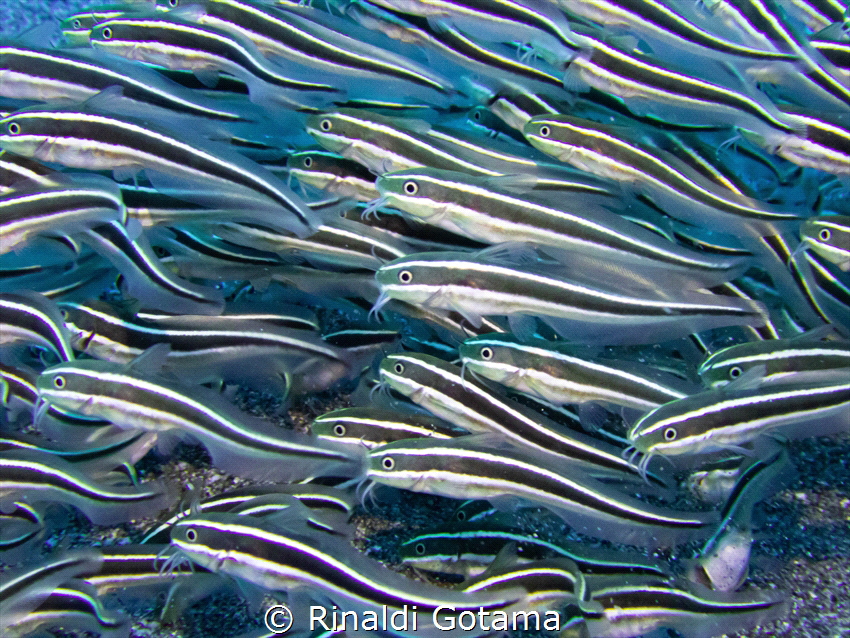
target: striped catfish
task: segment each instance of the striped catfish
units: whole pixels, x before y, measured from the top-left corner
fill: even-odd
[[[589,43],[570,61],[565,74],[565,87],[583,91],[589,86],[622,98],[628,109],[638,115],[651,114],[658,119],[680,125],[703,126],[734,126],[756,132],[782,131],[790,132],[794,127],[785,122],[781,112],[767,97],[740,81],[733,73],[723,72],[717,79],[710,66],[705,66],[701,75],[710,79],[705,80],[695,75],[679,71],[646,55],[640,55],[616,47],[596,37],[582,36]],[[726,84],[741,84],[736,90],[728,88]]]
[[[368,112],[361,109],[338,109],[334,111],[310,115],[305,124],[307,132],[324,148],[362,164],[372,171],[379,173],[395,170],[402,170],[423,165],[430,165],[489,174],[498,174],[494,171],[487,171],[472,162],[468,162],[441,148],[438,141],[429,139],[425,133],[430,126]]]
[[[633,425],[628,436],[631,446],[645,455],[642,464],[655,455],[671,456],[706,453],[718,449],[736,449],[768,433],[801,438],[850,428],[850,380],[838,377],[830,382],[821,380],[780,383],[764,383],[754,388],[729,386],[716,390],[710,390],[663,405],[644,416]]]
[[[846,340],[821,340],[815,335],[804,334],[797,337],[744,343],[724,348],[712,354],[699,366],[699,374],[706,386],[718,387],[734,381],[749,371],[764,366],[763,376],[765,381],[784,380],[792,383],[808,378],[838,378],[842,375],[850,374],[850,343]]]
[[[99,595],[103,596],[120,590],[124,594],[130,593],[133,589],[142,588],[160,589],[169,587],[181,579],[193,576],[189,573],[169,573],[163,569],[163,550],[168,546],[163,544],[153,544],[145,545],[132,544],[128,545],[110,545],[98,547],[98,562],[80,576],[83,580],[93,586]],[[203,568],[198,567],[198,572],[205,573]]]
[[[171,527],[178,521],[192,514],[201,513],[238,513],[242,515],[260,516],[278,513],[298,503],[323,515],[333,514],[343,524],[347,521],[354,509],[355,503],[350,495],[340,489],[322,485],[306,484],[264,484],[230,490],[223,493],[194,503],[189,507],[182,506],[144,536],[140,543],[149,545],[168,542]]]
[[[795,55],[750,45],[725,38],[719,24],[711,24],[712,29],[705,29],[698,23],[704,16],[699,16],[695,9],[686,3],[657,0],[644,0],[637,2],[630,0],[598,0],[590,3],[579,0],[556,0],[556,4],[571,14],[609,26],[634,30],[639,36],[662,46],[672,45],[676,49],[684,48],[692,52],[705,54],[709,51],[765,61],[782,60],[791,61],[796,60]]]
[[[307,478],[318,472],[358,473],[357,460],[350,449],[337,448],[325,442],[319,447],[315,438],[279,428],[239,410],[205,387],[184,387],[177,383],[160,379],[157,375],[140,373],[132,366],[88,359],[71,365],[53,366],[42,373],[37,382],[40,400],[48,405],[55,405],[87,415],[105,418],[127,427],[194,437],[207,448],[215,465],[225,470],[265,479]],[[141,362],[135,362],[138,369],[143,367]]]
[[[850,216],[844,215],[822,215],[811,218],[802,224],[800,231],[802,244],[805,248],[814,252],[823,258],[835,264],[844,272],[850,271]]]
[[[0,584],[0,615],[3,625],[13,624],[38,607],[55,589],[73,579],[97,567],[100,562],[97,552],[92,550],[77,550],[49,556],[43,561],[39,561],[5,572]]]
[[[175,523],[171,536],[171,544],[180,555],[209,570],[239,578],[270,590],[291,590],[297,588],[330,601],[339,608],[338,614],[349,612],[346,623],[359,622],[355,630],[380,630],[380,614],[401,611],[408,621],[408,630],[415,626],[417,635],[430,636],[480,635],[476,633],[439,631],[434,625],[434,614],[442,618],[439,607],[449,607],[441,612],[458,614],[465,610],[494,612],[522,609],[527,594],[523,589],[514,587],[494,593],[474,594],[454,591],[419,581],[414,581],[392,571],[333,536],[308,534],[294,524],[284,529],[268,523],[234,515],[200,513],[185,518]],[[309,627],[308,615],[295,612],[294,629]]]
[[[311,432],[318,438],[371,448],[386,444],[393,441],[407,438],[430,437],[445,439],[460,435],[462,432],[437,418],[426,414],[408,413],[371,407],[354,407],[332,411],[314,418],[310,428]]]
[[[59,101],[82,102],[111,87],[121,87],[120,95],[112,95],[113,107],[120,108],[122,103],[159,107],[177,114],[191,115],[222,121],[239,121],[245,118],[236,110],[230,110],[204,100],[142,65],[129,63],[116,58],[97,58],[84,52],[47,50],[9,43],[0,45],[0,78],[0,95],[24,100],[51,102]]]
[[[576,41],[566,16],[554,4],[540,0],[424,0],[420,2],[411,2],[407,0],[376,0],[377,5],[427,17],[433,21],[453,26],[465,32],[474,34],[477,39],[487,41],[510,41],[518,39],[537,46],[544,50],[562,54],[567,57],[576,47]]]
[[[618,197],[613,195],[605,183],[579,175],[571,182],[565,180],[557,191],[557,201],[541,200],[540,193],[512,193],[511,182],[506,179],[503,186],[498,178],[479,178],[467,174],[424,167],[382,175],[375,184],[386,203],[430,224],[488,243],[525,242],[551,247],[569,253],[584,252],[600,259],[639,265],[661,266],[690,273],[730,271],[741,265],[740,260],[703,254],[683,248],[608,211],[619,209]]]
[[[648,504],[594,479],[584,469],[563,467],[553,455],[525,453],[513,448],[503,449],[490,447],[492,443],[479,437],[461,437],[450,440],[412,439],[394,442],[370,451],[367,478],[379,484],[458,499],[481,498],[506,506],[545,507],[560,516],[574,529],[592,536],[624,543],[660,547],[707,535],[716,519],[713,513],[681,512]]]
[[[335,218],[317,227],[315,233],[303,238],[269,230],[252,225],[225,222],[214,227],[216,235],[228,242],[278,254],[285,260],[306,261],[320,268],[335,270],[376,270],[385,263],[415,251],[389,233],[354,220],[342,218]]]
[[[153,447],[156,437],[150,433],[140,432],[130,431],[83,441],[67,441],[62,443],[46,442],[43,438],[30,436],[17,432],[0,436],[0,450],[30,450],[37,453],[47,453],[71,463],[79,470],[94,478],[106,477],[113,469],[131,466],[137,462]]]
[[[174,500],[174,495],[169,487],[159,482],[148,482],[135,486],[115,485],[94,481],[73,464],[52,454],[36,450],[4,450],[0,463],[0,497],[5,499],[12,496],[30,503],[57,503],[71,505],[79,509],[95,524],[106,525],[151,515],[170,506]]]
[[[603,611],[597,613],[583,613],[590,635],[623,638],[642,636],[661,628],[673,629],[685,636],[700,637],[715,636],[763,624],[785,616],[788,612],[788,606],[782,594],[751,591],[740,593],[714,592],[693,583],[661,583],[653,577],[604,577],[588,578],[591,601],[600,605]]]
[[[813,102],[822,96],[830,98],[830,106],[846,109],[850,102],[850,86],[836,73],[831,65],[811,47],[805,34],[801,32],[793,22],[784,18],[783,4],[774,0],[749,0],[743,3],[732,3],[727,0],[711,0],[706,3],[709,10],[719,16],[730,11],[747,29],[757,32],[775,47],[797,56],[798,60],[788,78],[780,78],[781,85],[788,85],[794,95],[804,95]],[[799,85],[793,86],[795,81],[799,81]]]
[[[179,182],[189,181],[194,185],[200,202],[218,207],[224,204],[235,206],[272,207],[287,211],[294,216],[281,215],[280,224],[296,233],[306,234],[314,224],[313,216],[306,204],[277,178],[259,165],[219,145],[195,139],[190,144],[165,126],[124,116],[103,115],[72,109],[39,110],[31,109],[14,113],[0,120],[0,147],[44,161],[61,163],[69,167],[93,170],[110,170],[132,174],[144,169],[148,178],[153,180],[168,192],[175,179]]]
[[[126,4],[104,5],[75,13],[61,20],[60,25],[62,33],[62,42],[64,46],[75,48],[88,47],[90,43],[90,35],[92,27],[101,22],[111,19],[121,17],[128,12],[133,10],[133,6],[130,2]],[[145,7],[144,4],[154,5],[152,3],[138,3],[138,7],[143,10],[154,8],[151,6]]]
[[[10,623],[3,621],[3,633],[5,638],[20,638],[35,635],[49,627],[61,627],[63,631],[75,631],[96,633],[103,638],[124,638],[130,635],[130,625],[127,618],[124,614],[106,609],[91,587],[81,581],[72,581],[54,589],[34,610]]]
[[[178,189],[172,189],[170,194],[164,194],[152,187],[130,184],[120,184],[121,194],[127,210],[128,219],[137,221],[145,228],[157,226],[181,226],[185,228],[192,224],[220,221],[237,221],[260,224],[270,228],[278,227],[280,216],[280,210],[253,210],[244,208],[222,207],[210,208],[188,200],[197,198],[197,188],[183,193]]]
[[[20,418],[30,422],[38,403],[38,395],[36,385],[38,373],[24,367],[14,367],[0,363],[0,387],[2,404],[6,412],[6,423],[16,423]],[[108,421],[86,417],[51,406],[41,416],[38,426],[44,434],[52,438],[60,438],[68,435],[65,426],[97,427],[109,425]]]
[[[544,115],[531,119],[525,127],[524,134],[533,146],[578,168],[592,172],[598,175],[633,184],[647,194],[672,215],[697,225],[704,225],[712,219],[726,226],[730,224],[741,225],[768,234],[776,234],[775,224],[799,220],[797,214],[780,210],[720,188],[664,152],[633,140],[631,131],[565,115],[555,116]]]
[[[477,131],[469,131],[467,127],[434,126],[427,131],[428,138],[443,144],[448,151],[456,155],[465,157],[481,166],[508,175],[531,173],[535,178],[520,182],[520,190],[527,188],[535,190],[550,190],[558,192],[562,189],[570,190],[583,180],[591,182],[591,188],[596,188],[610,192],[610,184],[598,182],[587,176],[569,169],[546,161],[545,156],[526,146],[494,139],[490,136]],[[480,169],[473,174],[483,174]]]
[[[598,608],[586,602],[586,580],[573,561],[563,557],[545,559],[519,563],[506,552],[499,556],[496,562],[482,574],[464,582],[457,588],[465,592],[479,592],[498,591],[503,588],[521,586],[529,591],[525,618],[515,618],[512,624],[507,623],[506,627],[515,631],[523,630],[550,629],[548,621],[557,618],[556,625],[558,629],[562,628],[562,610],[566,607],[590,607],[595,612]],[[543,624],[539,621],[540,611],[545,612]],[[500,628],[495,622],[490,626],[494,629]]]
[[[327,192],[354,198],[360,201],[370,201],[380,197],[375,185],[375,175],[357,162],[344,158],[338,154],[320,150],[306,150],[291,154],[287,160],[287,167],[290,176],[294,176],[300,183],[309,185]]]
[[[614,551],[590,547],[585,544],[561,540],[553,541],[544,540],[537,535],[502,525],[480,522],[450,525],[433,531],[421,533],[400,545],[399,551],[402,561],[418,569],[436,572],[462,575],[467,577],[480,575],[510,543],[515,544],[518,561],[525,562],[554,557],[563,557],[572,560],[583,573],[643,573],[664,576],[668,573],[662,563],[634,552]]]
[[[382,292],[375,309],[379,309],[388,299],[396,299],[431,309],[454,310],[463,314],[472,325],[480,325],[480,317],[493,315],[522,316],[537,316],[556,330],[573,339],[611,344],[655,341],[662,334],[668,339],[720,326],[737,325],[764,325],[764,311],[761,304],[723,296],[681,292],[672,296],[651,288],[651,284],[620,283],[616,280],[601,282],[585,273],[571,272],[569,277],[555,276],[536,268],[522,267],[484,256],[472,256],[463,253],[439,252],[413,255],[385,264],[375,275]]]
[[[70,334],[54,301],[36,293],[21,292],[0,294],[0,347],[21,342],[35,344],[48,349],[57,357],[64,361],[72,361],[75,357],[70,340]]]
[[[63,176],[46,185],[38,184],[19,184],[20,188],[8,191],[0,196],[0,254],[19,250],[39,236],[64,238],[67,234],[80,232],[94,226],[114,221],[121,223],[126,222],[126,210],[116,184],[111,180],[97,176],[91,176],[67,178]]]
[[[480,381],[463,377],[461,368],[447,363],[433,356],[419,353],[390,354],[380,363],[380,380],[422,407],[453,424],[470,432],[495,434],[521,449],[553,454],[558,463],[566,467],[581,466],[591,474],[614,475],[623,480],[623,473],[633,471],[617,449],[579,432],[567,430],[532,409],[516,403],[499,391]]]
[[[654,368],[620,360],[600,358],[595,353],[553,342],[538,340],[524,342],[502,335],[493,334],[469,338],[458,348],[464,369],[555,404],[597,402],[633,408],[642,411],[650,410],[670,401],[683,398],[694,388],[676,377],[658,373]]]
[[[817,310],[818,314],[835,326],[844,337],[850,336],[850,321],[848,311],[850,307],[850,278],[835,265],[815,252],[803,249],[792,255],[790,263],[793,270],[799,277],[801,288],[808,299]]]
[[[241,37],[216,29],[179,21],[166,15],[134,16],[130,15],[105,21],[92,28],[90,38],[93,49],[175,70],[191,70],[215,86],[218,72],[224,72],[241,80],[248,85],[252,101],[259,103],[267,100],[273,103],[295,106],[303,101],[321,104],[343,96],[342,91],[326,83],[311,81],[304,72],[301,77],[289,75],[278,65],[263,57],[253,44]]]
[[[344,22],[335,23],[332,16],[312,11],[307,12],[267,6],[262,3],[243,0],[210,0],[177,2],[173,0],[159,0],[158,4],[165,8],[180,7],[171,14],[248,39],[267,57],[310,68],[335,83],[345,85],[349,93],[360,83],[380,82],[389,89],[408,93],[414,85],[428,89],[433,93],[448,93],[451,86],[450,81],[402,56],[370,43],[364,39],[357,39],[341,32],[337,28],[352,28]]]
[[[339,108],[335,110],[312,114],[306,118],[306,130],[324,148],[360,163],[376,174],[425,166],[487,176],[531,173],[539,176],[543,187],[556,188],[561,182],[575,176],[556,167],[541,168],[537,159],[519,146],[496,142],[487,136],[476,135],[452,129],[437,128],[422,120],[386,116],[363,109]]]
[[[840,111],[833,113],[799,109],[790,109],[786,107],[785,117],[788,121],[796,124],[796,129],[793,133],[774,131],[763,133],[757,133],[742,131],[742,135],[767,151],[800,166],[813,168],[825,171],[846,179],[850,174],[850,129],[844,121],[846,115]]]
[[[39,162],[5,151],[0,151],[0,195],[4,195],[14,189],[20,189],[27,183],[47,188],[55,186],[56,172],[52,169]]]
[[[555,68],[542,65],[535,60],[518,58],[516,49],[499,43],[484,43],[449,23],[434,24],[426,18],[386,9],[365,3],[359,3],[348,6],[346,12],[360,24],[402,42],[417,44],[430,53],[431,63],[447,75],[457,74],[460,67],[471,71],[477,82],[488,90],[494,90],[507,80],[520,82],[534,89],[563,91],[562,80]]]
[[[144,308],[168,308],[173,311],[197,314],[219,314],[223,308],[223,295],[213,287],[200,285],[176,276],[162,264],[144,234],[133,238],[123,224],[115,221],[88,229],[81,239],[114,265],[123,277],[122,287],[127,297],[137,299]]]
[[[186,383],[214,383],[223,380],[262,383],[277,379],[272,385],[299,392],[323,390],[341,378],[355,372],[355,358],[345,351],[326,342],[316,332],[277,326],[257,315],[246,313],[233,313],[216,316],[194,315],[171,316],[146,313],[135,317],[103,302],[74,303],[70,302],[61,305],[76,347],[90,356],[120,363],[129,363],[149,348],[158,344],[168,344],[168,351],[163,362]]]

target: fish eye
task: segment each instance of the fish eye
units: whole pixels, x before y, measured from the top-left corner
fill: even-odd
[[[831,233],[829,229],[825,228],[819,231],[818,236],[821,241],[829,241],[831,237]]]
[[[169,0],[169,4],[171,7],[175,7],[178,5],[179,1],[180,0]]]
[[[415,547],[415,551],[417,555],[421,555],[420,556],[425,554],[426,548],[424,544],[422,543],[417,543]]]
[[[742,373],[742,369],[738,366],[733,366],[735,367],[730,368],[729,373],[730,377],[733,379],[740,377]]]
[[[416,195],[419,189],[418,184],[414,181],[408,181],[404,183],[403,188],[404,192],[409,195]]]
[[[333,431],[335,435],[340,436],[340,437],[345,435],[346,433],[346,428],[343,424],[338,424],[334,426]]]
[[[82,23],[79,19],[75,19],[72,23],[72,28],[75,29],[79,29],[82,27]]]
[[[457,520],[462,522],[466,520],[467,516],[465,512],[461,510],[457,512],[455,516]]]
[[[398,277],[401,282],[406,284],[412,282],[413,276],[411,272],[407,270],[404,270],[399,273]]]
[[[402,374],[404,372],[405,368],[403,364],[399,362],[397,362],[393,367],[394,371],[398,374]]]
[[[670,428],[665,429],[664,433],[664,437],[666,441],[671,441],[675,440],[677,436],[677,432],[675,428],[670,427]]]
[[[192,528],[188,528],[185,533],[186,539],[190,542],[194,542],[197,540],[198,536],[196,531]]]
[[[8,124],[7,129],[10,135],[16,135],[20,133],[21,132],[21,128],[19,124],[15,122],[12,122]]]
[[[108,40],[112,38],[113,33],[111,28],[107,27],[106,27],[102,29],[101,33],[102,37],[104,40]]]
[[[382,461],[382,465],[384,469],[388,470],[392,470],[395,466],[395,462],[393,458],[391,457],[384,457]]]
[[[61,389],[65,387],[66,383],[66,379],[61,375],[56,375],[53,380],[53,383],[56,388]]]
[[[305,157],[303,163],[303,164],[306,168],[310,168],[312,166],[313,162],[312,158],[308,157]]]
[[[492,348],[486,346],[481,348],[480,355],[483,360],[492,360],[494,353]]]
[[[549,136],[551,132],[550,127],[544,125],[540,127],[539,131],[539,135],[543,137],[547,137]]]
[[[323,131],[330,131],[332,127],[332,123],[331,120],[327,119],[323,119],[320,123],[320,129]]]
[[[477,112],[477,111],[473,113],[472,117],[476,120],[480,120],[481,118],[480,112]]]

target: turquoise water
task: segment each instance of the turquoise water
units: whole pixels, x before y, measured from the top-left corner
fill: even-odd
[[[839,635],[850,630],[848,602],[843,592],[848,573],[846,555],[850,548],[848,443],[846,434],[793,441],[788,448],[798,475],[757,509],[757,530],[747,589],[782,590],[791,602],[788,613],[767,627],[744,635]],[[188,604],[167,607],[172,615],[163,617],[165,588],[155,595],[121,588],[102,598],[109,609],[127,612],[130,619],[121,631],[140,636],[231,636],[258,628],[270,603],[263,588],[226,581],[211,595],[192,602],[188,593],[177,592]],[[242,387],[225,395],[240,407],[279,426],[306,430],[313,417],[335,408],[383,401],[366,382],[381,356],[399,344],[366,346],[367,356],[357,355],[358,370],[333,379],[287,400],[279,388],[251,384],[256,372],[270,361],[239,360],[233,367]],[[424,528],[451,521],[457,500],[386,488],[377,490],[356,509],[351,531],[356,547],[379,561],[399,569],[399,545]],[[189,485],[209,496],[256,480],[250,462],[241,465],[225,452],[213,462],[205,448],[194,443],[176,443],[163,435],[157,450],[134,460],[141,479],[163,478],[186,496]],[[770,156],[768,164],[787,179],[776,186],[764,176],[772,171],[740,158],[734,142],[731,146],[738,177],[764,199],[804,209],[804,218],[819,212],[846,214],[846,177],[833,180],[827,173],[811,168],[800,169],[787,161]],[[46,516],[48,533],[26,548],[29,555],[62,549],[136,543],[155,525],[155,519],[94,526],[79,512],[67,518],[52,511]],[[272,288],[254,308],[266,310],[285,300],[319,316],[323,334],[370,325],[368,311],[377,296],[370,291],[355,304],[325,281],[313,296]],[[398,331],[403,348],[455,359],[459,337],[418,320],[412,311],[395,312],[382,324]],[[46,22],[55,21],[91,3],[6,3],[0,6],[0,35],[7,37]],[[558,516],[534,507],[508,516],[522,530],[548,539],[579,538]],[[185,266],[184,276],[211,285],[230,302],[256,301],[239,277],[205,277]],[[107,275],[87,295],[114,302],[133,297],[114,283],[118,272],[104,260]],[[456,97],[456,113],[425,113],[424,117],[465,127],[464,113],[475,103],[470,92]],[[751,338],[741,329],[734,327],[705,332],[710,350]],[[285,129],[279,155],[314,144],[300,129]],[[694,550],[693,545],[657,554],[679,575]],[[641,363],[665,348],[653,341],[630,348]],[[621,436],[627,433],[619,410],[603,415],[603,425]],[[37,351],[27,351],[27,363],[38,371],[53,360]],[[381,99],[392,97],[389,86],[372,81],[365,92]],[[679,495],[679,509],[708,508],[683,491]],[[342,286],[347,268],[335,267],[327,280]],[[764,288],[771,280],[770,268],[763,268],[753,279]],[[474,75],[456,67],[450,77],[460,85]],[[363,291],[373,275],[353,269]],[[534,325],[540,336],[557,337],[545,323]],[[689,349],[677,359],[684,365],[693,364],[696,356]],[[255,275],[249,282],[256,292],[269,283]],[[757,297],[770,305],[778,303],[776,293]],[[419,63],[437,65],[436,58],[421,54]],[[500,328],[519,332],[519,325],[502,321]],[[706,137],[712,145],[734,135],[726,130],[727,137]],[[205,593],[206,582],[198,579],[197,593]],[[36,259],[51,260],[56,256],[47,252]],[[116,180],[131,183],[126,176],[112,175]],[[277,117],[283,118],[282,110],[268,108]],[[3,293],[18,292],[4,283]],[[402,115],[413,121],[422,113]],[[8,565],[28,558],[15,556]],[[601,541],[582,539],[596,547]],[[729,230],[708,225],[709,231]],[[434,579],[447,585],[451,578]],[[405,576],[416,576],[408,567]],[[179,130],[187,135],[188,125]]]

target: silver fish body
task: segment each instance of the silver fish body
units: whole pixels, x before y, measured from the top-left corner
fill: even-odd
[[[426,307],[460,311],[475,325],[481,323],[477,317],[493,315],[537,315],[567,335],[571,329],[576,339],[603,340],[610,344],[652,339],[653,331],[662,330],[670,338],[674,333],[687,334],[723,325],[764,324],[760,305],[721,296],[682,293],[671,299],[662,294],[646,291],[646,296],[635,295],[636,286],[629,293],[593,281],[589,282],[583,274],[576,273],[573,279],[545,274],[533,269],[499,263],[458,253],[422,253],[393,261],[383,266],[376,275],[384,299],[397,299]],[[623,329],[640,327],[641,330],[613,332],[613,325]],[[559,320],[568,322],[569,328]]]

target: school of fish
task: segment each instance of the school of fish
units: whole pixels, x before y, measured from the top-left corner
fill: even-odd
[[[161,622],[172,623],[211,594],[227,589],[258,610],[271,599],[287,603],[292,636],[486,636],[496,633],[627,638],[665,629],[698,638],[742,631],[786,616],[786,594],[747,583],[756,505],[784,488],[794,476],[787,440],[850,432],[850,10],[843,0],[136,0],[90,8],[0,42],[0,563],[0,633],[7,637],[42,636],[46,630],[133,636],[130,600],[164,593]],[[398,546],[402,574],[364,552],[355,516],[402,490],[440,497],[441,518]],[[209,492],[161,474],[180,442],[204,447],[212,467],[235,478],[230,490]],[[72,510],[97,526],[135,525],[134,544],[56,545]],[[323,404],[342,393],[350,406],[318,415],[308,429],[285,425],[287,408]],[[236,407],[247,390],[280,404],[276,420]],[[553,519],[571,528],[569,536],[545,532]],[[271,625],[244,636],[274,636]]]

